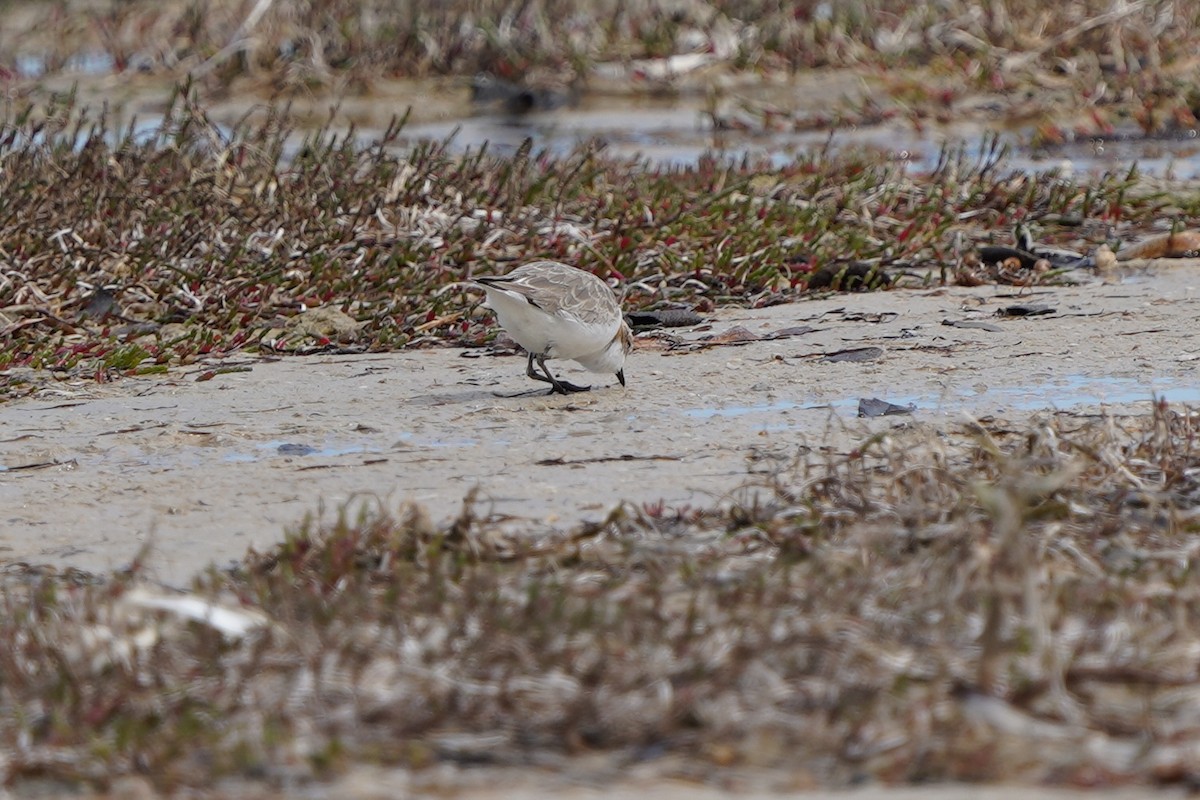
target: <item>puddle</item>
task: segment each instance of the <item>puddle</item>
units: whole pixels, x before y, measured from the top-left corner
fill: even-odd
[[[1050,385],[1033,389],[1022,387],[996,387],[980,392],[970,388],[949,390],[939,395],[878,395],[882,399],[900,406],[915,405],[915,414],[926,413],[951,414],[962,411],[973,412],[1006,410],[1017,411],[1034,411],[1048,409],[1066,409],[1087,405],[1119,405],[1164,400],[1171,404],[1200,405],[1200,386],[1168,385],[1166,380],[1146,382],[1130,378],[1098,378],[1073,374]],[[765,404],[685,409],[683,415],[697,419],[732,419],[762,415],[771,415],[788,410],[833,411],[844,417],[857,417],[860,397],[856,396],[831,402],[782,400]],[[769,425],[764,430],[777,431],[796,427],[792,423]],[[872,396],[872,390],[864,390],[862,397]]]
[[[428,448],[465,448],[479,446],[480,440],[467,438],[457,439],[415,439],[411,433],[403,432],[393,436],[381,437],[381,441],[389,441],[391,445],[381,445],[377,442],[354,442],[328,443],[318,446],[299,441],[273,440],[254,444],[254,451],[243,451],[227,453],[222,457],[224,461],[234,463],[246,463],[291,458],[330,458],[360,454],[372,454],[385,455],[402,447],[403,452]]]
[[[477,439],[462,438],[464,439],[430,440],[415,442],[415,444],[421,447],[442,448],[477,447],[482,443]]]
[[[69,56],[62,65],[65,72],[94,76],[101,76],[113,73],[116,65],[115,60],[111,54],[101,51],[85,51]],[[14,65],[17,73],[21,78],[39,78],[46,74],[50,65],[45,57],[32,54],[21,54],[16,57]]]
[[[512,116],[489,114],[451,121],[412,125],[405,129],[401,140],[406,147],[422,140],[448,141],[450,150],[460,152],[484,148],[499,155],[512,155],[530,138],[535,149],[563,157],[585,143],[599,143],[607,156],[641,161],[653,168],[693,167],[705,155],[732,161],[763,159],[779,167],[792,163],[798,154],[822,150],[878,153],[923,172],[934,170],[945,147],[961,148],[968,161],[986,158],[992,134],[1010,151],[1003,162],[1004,169],[1032,173],[1056,170],[1065,176],[1126,172],[1136,163],[1141,174],[1179,179],[1200,178],[1200,136],[1193,130],[1172,139],[1146,139],[1135,131],[1123,131],[1106,138],[1087,138],[1032,151],[1026,146],[1030,132],[1014,131],[998,133],[978,121],[945,125],[920,132],[903,123],[795,132],[717,130],[700,105],[685,98],[651,101],[647,107],[605,107],[595,102],[590,106]]]
[[[1200,177],[1200,131],[1187,130],[1174,137],[1145,138],[1137,128],[1127,128],[1107,137],[1086,137],[1070,142],[1045,148],[1040,152],[1051,163],[1056,159],[1067,165],[1077,166],[1080,171],[1093,172],[1106,164],[1105,171],[1125,171],[1136,162],[1140,174],[1184,180]]]
[[[227,462],[244,463],[261,461],[276,458],[316,458],[371,453],[384,453],[383,449],[363,443],[353,443],[325,444],[319,447],[299,441],[272,440],[255,444],[255,451],[226,453],[222,459]]]
[[[1146,139],[1134,124],[1105,137],[1082,137],[1060,144],[1032,149],[1033,129],[1012,128],[984,107],[963,109],[963,119],[940,125],[923,119],[920,129],[900,118],[873,125],[803,130],[810,123],[838,117],[838,108],[857,108],[876,100],[885,107],[895,107],[877,81],[847,70],[803,70],[787,79],[741,80],[735,87],[695,77],[682,79],[677,92],[658,94],[642,89],[624,66],[614,64],[615,72],[598,71],[598,80],[574,105],[516,115],[497,111],[497,106],[473,105],[464,83],[415,79],[379,79],[371,97],[308,98],[293,108],[299,128],[288,140],[283,157],[294,157],[316,126],[329,121],[328,106],[338,105],[342,124],[327,131],[340,137],[350,134],[364,148],[375,144],[392,117],[412,107],[425,122],[408,124],[392,152],[404,157],[418,140],[449,141],[449,149],[458,153],[483,149],[510,156],[529,138],[535,150],[562,156],[591,141],[602,145],[607,155],[665,169],[694,166],[706,155],[730,160],[763,159],[781,166],[793,162],[797,154],[824,150],[876,152],[925,172],[934,167],[944,146],[962,146],[968,160],[982,156],[986,133],[1000,131],[1000,141],[1011,149],[1003,168],[1032,174],[1053,170],[1084,175],[1127,170],[1136,162],[1143,174],[1184,179],[1200,177],[1200,132],[1191,129],[1171,138]],[[17,54],[12,69],[22,79],[37,80],[63,71],[82,82],[89,103],[110,102],[115,118],[132,122],[135,142],[152,144],[161,133],[161,104],[166,86],[124,79],[136,73],[144,53],[118,63],[110,53],[95,49],[76,52],[59,65],[44,54]],[[268,97],[248,91],[214,102],[208,115],[225,137],[231,123],[265,107]],[[112,131],[113,138],[125,135],[126,121]]]
[[[308,457],[333,457],[358,453],[381,452],[378,448],[371,448],[364,444],[327,445],[319,447],[300,442],[282,441],[271,441],[257,445],[258,451],[265,451],[269,455]]]
[[[715,130],[698,108],[677,104],[652,110],[562,110],[515,117],[485,115],[454,121],[408,126],[400,139],[406,147],[423,140],[449,142],[449,150],[460,153],[484,148],[499,155],[512,155],[530,138],[534,149],[565,157],[586,143],[600,144],[608,157],[645,162],[649,167],[674,168],[693,166],[704,156],[729,160],[764,159],[778,167],[792,163],[797,155],[815,150],[876,152],[921,170],[933,170],[945,145],[962,146],[968,159],[984,155],[984,137],[976,126],[924,136],[907,129],[889,126],[792,133]],[[1005,142],[1014,148],[1006,164],[1012,169],[1034,171],[1060,166],[1020,156],[1015,137]],[[1111,169],[1111,161],[1104,161],[1105,169]]]
[[[734,418],[758,414],[768,414],[773,412],[790,410],[802,407],[799,403],[792,401],[779,401],[767,404],[744,406],[729,406],[718,408],[696,408],[685,410],[684,415],[697,419]]]
[[[940,396],[924,395],[905,395],[885,398],[900,405],[916,403],[917,411],[945,413],[999,410],[1032,411],[1052,409],[1067,409],[1088,405],[1115,405],[1150,402],[1158,398],[1173,404],[1200,404],[1200,387],[1183,387],[1152,381],[1148,383],[1130,378],[1112,378],[1072,375],[1045,386],[1035,388],[1021,387],[992,388],[979,392],[972,389],[951,390]],[[840,401],[832,405],[841,411],[857,412],[857,399]]]
[[[1200,404],[1200,387],[1166,385],[1166,380],[1146,382],[1130,378],[1115,378],[1072,375],[1040,387],[997,387],[979,391],[969,388],[951,389],[940,395],[907,395],[889,396],[884,398],[900,405],[916,404],[918,412],[954,413],[958,411],[1003,410],[1033,411],[1049,409],[1067,409],[1084,405],[1111,405],[1150,402],[1158,398],[1173,404]],[[834,402],[830,405],[842,412],[857,413],[857,398]]]
[[[1047,407],[1061,408],[1089,404],[1122,404],[1152,401],[1157,398],[1173,404],[1200,404],[1200,387],[1192,386],[1162,385],[1166,382],[1145,382],[1129,378],[1092,378],[1084,376],[1069,376],[1059,384],[1048,388],[1033,390],[1014,390],[1007,393],[1014,397],[1013,408],[1021,410],[1034,410]]]
[[[417,143],[432,141],[445,144],[451,153],[486,151],[510,157],[529,139],[535,150],[563,158],[587,143],[600,147],[606,156],[640,163],[651,169],[691,168],[707,157],[730,161],[765,161],[780,168],[793,163],[798,155],[813,152],[876,154],[923,173],[935,169],[945,148],[960,149],[968,163],[986,159],[995,135],[1008,150],[1003,169],[1034,174],[1054,170],[1067,177],[1128,171],[1135,163],[1143,175],[1184,179],[1200,177],[1200,135],[1191,130],[1173,139],[1144,139],[1137,130],[1122,131],[1105,139],[1088,138],[1033,150],[1026,145],[1033,134],[975,120],[917,129],[903,121],[891,121],[878,125],[799,131],[729,130],[716,127],[701,97],[613,97],[586,98],[579,106],[524,114],[474,113],[465,104],[443,121],[408,124],[389,150],[398,157],[406,157]],[[117,126],[108,134],[112,144],[130,133],[135,144],[152,144],[164,134],[160,118],[148,108],[130,107],[129,126]],[[332,127],[326,132],[341,137],[350,135],[361,148],[375,145],[388,121],[382,114],[353,128]],[[111,59],[82,55],[71,67],[81,75],[104,75],[111,69]],[[286,139],[281,158],[291,160],[307,145],[311,131],[300,127]],[[801,88],[774,87],[766,96],[780,98],[779,107],[803,105],[795,96]],[[230,116],[215,115],[213,121],[222,137],[231,136]],[[18,70],[35,78],[44,65],[31,59]],[[82,148],[88,137],[84,130],[76,144]],[[402,101],[391,110],[403,113]]]

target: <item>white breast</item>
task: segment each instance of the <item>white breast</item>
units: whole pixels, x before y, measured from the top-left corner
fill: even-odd
[[[615,336],[620,323],[619,317],[609,325],[586,324],[567,311],[551,314],[529,303],[524,296],[498,288],[485,286],[487,293],[486,305],[495,311],[500,324],[520,346],[532,353],[558,359],[579,359],[602,352]]]

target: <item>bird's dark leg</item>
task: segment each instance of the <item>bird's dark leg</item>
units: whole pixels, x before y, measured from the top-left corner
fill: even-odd
[[[527,363],[527,376],[533,379],[544,382],[548,382],[552,384],[551,395],[559,392],[557,381],[551,376],[547,370],[546,375],[534,370],[534,362],[535,358],[534,354],[529,353]],[[544,363],[542,364],[543,371],[545,369]],[[566,392],[560,392],[565,394]]]
[[[558,393],[565,394],[590,390],[591,386],[580,386],[555,378],[546,365],[544,355],[535,355],[530,352],[527,363],[527,376],[536,380],[547,382],[552,385],[551,394]],[[538,373],[534,368],[535,360],[543,373]]]

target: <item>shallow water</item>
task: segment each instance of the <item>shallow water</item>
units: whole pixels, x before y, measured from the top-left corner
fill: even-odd
[[[990,387],[980,390],[969,387],[954,387],[939,395],[925,394],[895,394],[879,398],[899,406],[914,406],[914,415],[929,414],[944,416],[962,413],[981,414],[1026,411],[1045,409],[1071,410],[1083,407],[1124,406],[1161,400],[1174,404],[1200,404],[1200,387],[1179,385],[1167,380],[1147,383],[1133,379],[1071,375],[1034,388],[1006,386]],[[682,411],[685,416],[701,420],[719,418],[770,418],[796,411],[831,411],[844,419],[858,416],[859,395],[829,402],[782,400],[762,404],[691,408]],[[774,429],[769,423],[765,429],[769,431]]]
[[[834,120],[841,109],[861,107],[866,101],[884,109],[896,105],[881,91],[849,71],[826,70],[798,74],[785,81],[743,82],[733,88],[696,81],[656,95],[628,80],[603,82],[572,105],[520,114],[472,104],[467,81],[446,79],[378,80],[367,93],[336,98],[317,94],[295,97],[290,105],[297,128],[283,156],[295,155],[310,132],[328,124],[327,132],[341,136],[351,132],[364,147],[375,143],[394,117],[412,116],[395,151],[401,157],[419,140],[448,141],[452,152],[487,150],[502,155],[514,153],[529,138],[535,150],[561,156],[585,144],[601,147],[608,156],[643,162],[654,168],[687,167],[708,156],[734,161],[746,158],[784,165],[805,153],[860,151],[892,159],[920,172],[932,169],[946,146],[960,148],[968,161],[987,157],[988,137],[995,135],[1008,149],[1004,170],[1080,176],[1127,171],[1136,163],[1143,174],[1181,179],[1200,178],[1200,132],[1192,130],[1171,138],[1146,139],[1134,125],[1103,139],[1083,137],[1050,147],[1032,148],[1033,129],[1009,126],[996,113],[967,109],[951,124],[895,118],[882,124],[794,130],[788,120]],[[80,104],[110,108],[111,137],[120,138],[131,125],[136,141],[150,141],[161,132],[161,117],[172,88],[166,77],[135,72],[114,76],[111,56],[85,53],[73,58],[63,74],[45,78],[46,88],[77,91]],[[261,119],[272,100],[249,89],[210,101],[205,111],[224,137],[232,125],[248,116]],[[31,80],[40,80],[46,64],[28,56],[18,66],[18,73]],[[765,130],[761,114],[746,109],[775,109],[774,130]]]
[[[875,153],[920,171],[933,170],[944,148],[961,148],[965,157],[972,161],[986,158],[991,135],[1009,149],[1003,169],[1032,173],[1054,171],[1065,177],[1127,172],[1136,164],[1140,174],[1184,180],[1200,177],[1200,140],[1194,130],[1176,139],[1144,139],[1134,130],[1121,131],[1106,139],[1085,138],[1051,147],[1030,148],[1030,131],[992,131],[976,122],[930,127],[921,132],[904,123],[795,132],[718,131],[696,101],[677,99],[642,106],[616,107],[601,105],[520,115],[483,114],[455,120],[412,125],[405,129],[402,141],[409,144],[422,140],[448,141],[456,152],[477,151],[486,146],[489,152],[511,156],[529,138],[535,150],[563,156],[588,143],[601,147],[612,157],[641,161],[656,168],[687,167],[708,155],[731,161],[766,160],[780,167],[791,162],[799,155],[815,151]]]

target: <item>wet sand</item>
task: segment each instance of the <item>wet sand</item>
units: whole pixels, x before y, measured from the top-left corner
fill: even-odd
[[[506,524],[535,531],[601,518],[618,502],[709,506],[808,449],[844,450],[874,432],[902,425],[952,429],[969,416],[1021,420],[1037,413],[1145,413],[1155,392],[1178,404],[1199,402],[1195,262],[1179,261],[1168,270],[1107,283],[1089,277],[1079,286],[1026,289],[990,286],[843,295],[757,310],[723,309],[700,326],[641,336],[626,369],[629,387],[552,362],[571,381],[597,384],[593,392],[569,396],[497,397],[538,387],[524,376],[523,357],[450,349],[266,359],[251,354],[116,383],[50,382],[34,395],[0,405],[0,499],[6,511],[0,535],[0,561],[99,571],[125,566],[149,543],[151,575],[178,584],[208,564],[227,565],[252,548],[265,549],[310,517],[331,520],[341,509],[416,500],[442,519],[458,514],[464,495],[477,487],[481,512],[510,518]],[[859,399],[878,398],[916,409],[911,415],[858,419]],[[1006,305],[1050,305],[1053,314],[1012,318],[995,316]],[[197,377],[219,365],[248,367],[199,382]],[[753,341],[702,347],[703,336]],[[952,327],[947,322],[985,323],[984,327]]]

